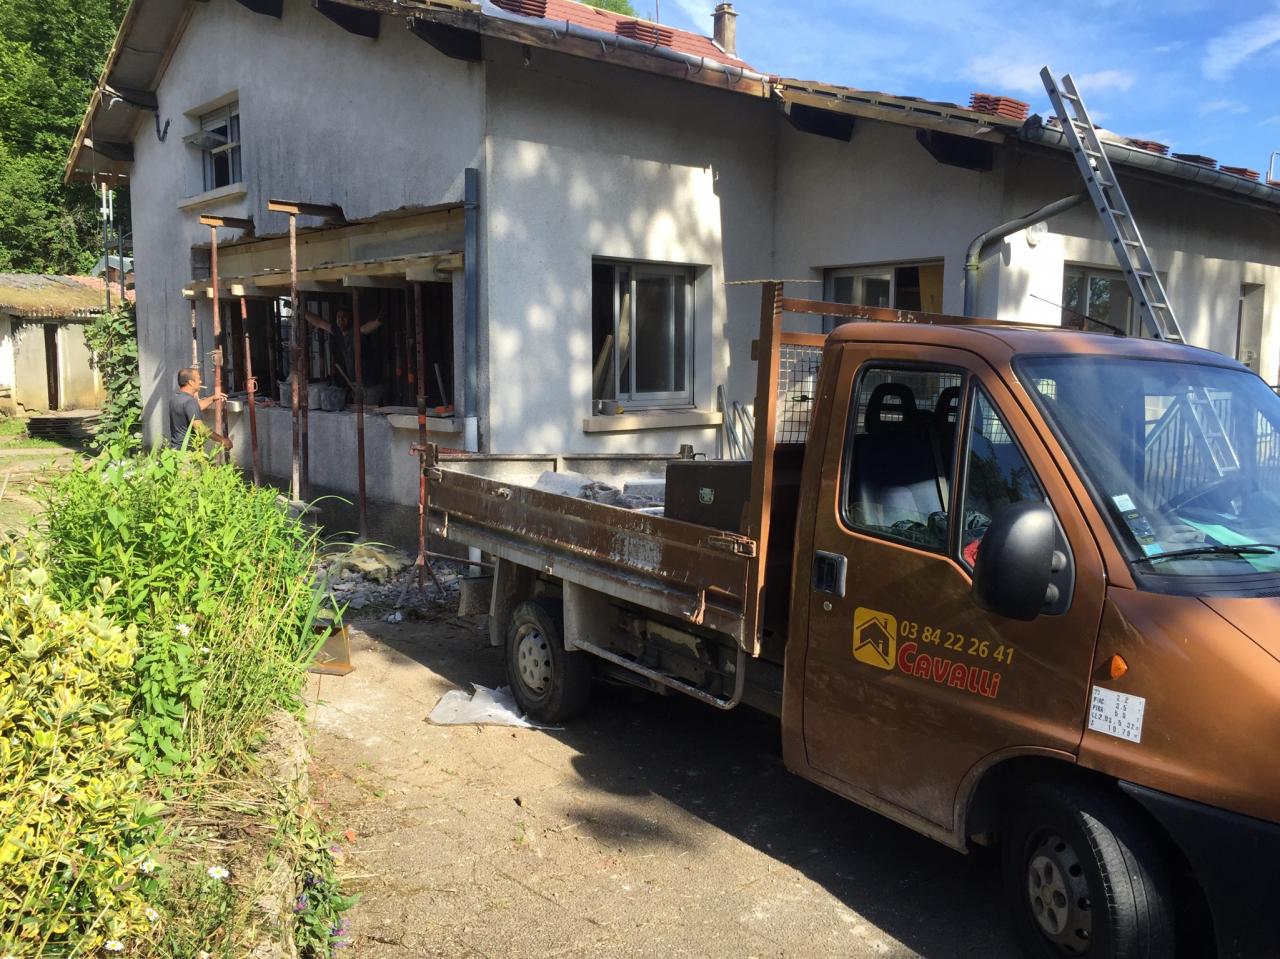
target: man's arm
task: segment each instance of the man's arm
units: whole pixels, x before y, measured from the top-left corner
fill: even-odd
[[[377,329],[382,325],[384,317],[382,313],[379,313],[377,317],[367,323],[361,324],[361,333],[367,334]]]
[[[303,314],[304,319],[309,325],[330,333],[333,331],[333,324],[312,311],[304,311]]]
[[[196,397],[197,402],[202,413],[209,408],[208,407],[219,400],[227,400],[226,394],[220,393],[216,393],[206,397]]]

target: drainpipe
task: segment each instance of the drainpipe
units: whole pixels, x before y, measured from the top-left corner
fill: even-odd
[[[479,227],[479,171],[473,167],[464,170],[464,311],[464,360],[462,402],[458,415],[465,418],[477,418],[478,370]]]
[[[1021,217],[1005,222],[978,235],[970,244],[967,251],[964,268],[964,315],[976,316],[978,285],[983,253],[991,246],[1012,234],[1089,201],[1089,196],[1085,191],[1055,201]]]

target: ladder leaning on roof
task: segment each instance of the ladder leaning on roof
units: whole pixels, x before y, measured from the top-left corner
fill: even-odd
[[[1041,77],[1084,180],[1122,269],[1141,322],[1150,329],[1156,339],[1184,342],[1184,338],[1175,315],[1098,134],[1071,76],[1065,74],[1060,82],[1055,79],[1049,66],[1041,70]]]

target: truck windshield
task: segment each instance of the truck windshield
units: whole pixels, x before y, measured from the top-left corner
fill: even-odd
[[[1173,361],[1087,356],[1038,356],[1019,360],[1018,373],[1091,485],[1099,506],[1111,515],[1122,546],[1138,571],[1161,576],[1228,578],[1280,572],[1280,397],[1257,376],[1242,370]]]

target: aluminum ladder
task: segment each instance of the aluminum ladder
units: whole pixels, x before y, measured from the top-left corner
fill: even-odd
[[[1156,339],[1185,342],[1180,327],[1099,136],[1071,76],[1065,74],[1060,83],[1055,79],[1049,66],[1041,70],[1041,77],[1095,207],[1121,266],[1132,298],[1137,307],[1140,320]]]

